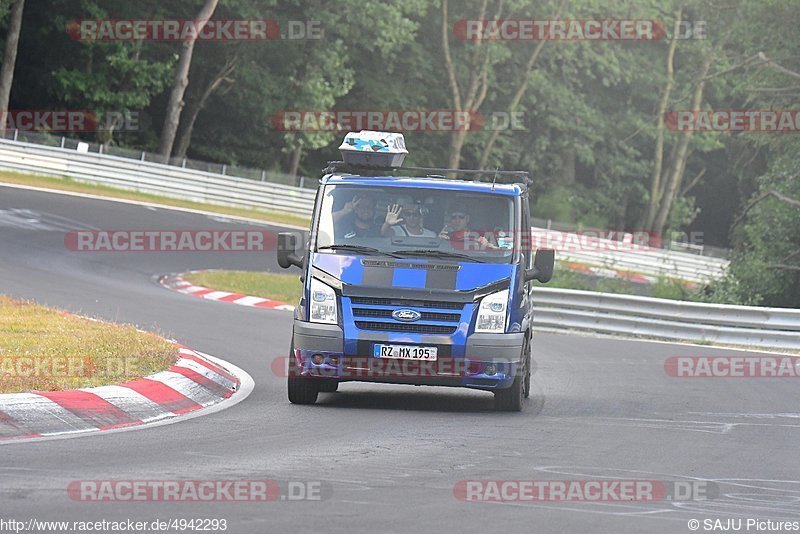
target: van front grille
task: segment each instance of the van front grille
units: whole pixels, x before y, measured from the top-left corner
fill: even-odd
[[[420,321],[424,321],[459,322],[461,317],[460,314],[454,313],[441,313],[437,312],[421,311]],[[366,317],[385,318],[390,319],[394,310],[377,308],[353,308],[353,317]]]

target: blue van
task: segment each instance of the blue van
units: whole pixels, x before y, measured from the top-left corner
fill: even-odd
[[[367,144],[367,153],[354,160],[332,163],[319,183],[308,241],[301,251],[294,233],[278,234],[278,264],[283,268],[298,267],[302,270],[303,294],[295,313],[288,376],[288,398],[295,404],[315,404],[319,392],[336,392],[339,382],[354,381],[465,387],[494,392],[497,410],[519,411],[530,392],[532,322],[531,282],[549,282],[554,268],[554,251],[542,249],[533,254],[526,173],[513,171],[472,171],[397,167],[397,153],[390,153],[392,165],[381,169],[376,147]]]

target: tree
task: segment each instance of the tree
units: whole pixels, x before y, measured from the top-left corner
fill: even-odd
[[[190,37],[183,41],[172,87],[162,130],[159,151],[164,160],[168,160],[172,152],[180,120],[181,112],[184,106],[183,97],[189,82],[188,77],[196,39]],[[197,26],[197,33],[199,34],[213,15],[219,0],[206,0],[195,19]]]
[[[13,82],[14,72],[22,23],[22,17],[24,6],[24,0],[14,0],[11,9],[11,16],[6,41],[2,66],[0,68],[0,135],[4,134],[7,121],[7,114],[11,90]]]
[[[675,10],[674,19],[673,34],[669,46],[666,59],[666,82],[663,89],[657,110],[656,123],[656,140],[653,167],[650,180],[650,194],[647,207],[643,220],[642,228],[652,228],[661,200],[661,181],[664,153],[664,120],[674,83],[674,58],[678,40],[677,34],[682,15],[682,7]]]
[[[675,147],[674,154],[670,159],[670,164],[667,170],[667,175],[659,196],[660,203],[652,227],[656,233],[662,234],[667,225],[673,204],[681,189],[681,185],[685,174],[686,164],[689,154],[689,144],[694,133],[691,129],[679,133],[679,139]],[[711,54],[706,52],[693,87],[690,110],[695,113],[699,111],[701,106],[708,73],[713,61]]]
[[[467,112],[471,116],[479,110],[488,92],[489,84],[488,80],[491,57],[491,44],[487,44],[483,37],[479,37],[474,45],[473,51],[466,66],[469,73],[468,80],[463,88],[459,81],[449,43],[451,30],[449,19],[449,0],[441,0],[441,14],[440,35],[442,46],[443,59],[449,87],[451,107],[454,112]],[[454,129],[450,136],[450,143],[447,167],[453,169],[459,168],[461,159],[461,152],[467,136],[468,130],[462,127]],[[482,0],[477,19],[481,20],[486,19],[488,0]],[[502,2],[499,2],[494,19],[500,19]]]
[[[196,121],[200,111],[204,109],[210,97],[222,87],[227,86],[218,94],[223,95],[230,90],[234,81],[231,76],[235,70],[240,58],[239,52],[241,48],[236,48],[232,54],[226,57],[224,61],[214,73],[205,80],[199,95],[195,99],[190,100],[181,124],[181,128],[177,138],[174,157],[179,158],[184,158],[190,145]]]

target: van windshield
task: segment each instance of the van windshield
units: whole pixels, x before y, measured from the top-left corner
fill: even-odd
[[[514,249],[514,215],[512,198],[504,195],[447,190],[394,187],[367,187],[354,184],[326,185],[319,215],[315,251],[323,253],[341,253],[445,259],[493,263],[510,263]]]

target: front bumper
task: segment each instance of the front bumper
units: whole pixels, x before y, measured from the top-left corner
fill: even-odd
[[[491,334],[473,334],[469,336],[465,347],[458,347],[448,342],[449,338],[440,336],[432,337],[429,341],[423,340],[422,345],[437,347],[441,356],[434,362],[419,360],[404,360],[373,357],[371,348],[376,343],[386,343],[385,333],[359,330],[358,354],[346,352],[343,331],[338,325],[329,325],[296,320],[294,324],[293,343],[295,350],[290,366],[294,372],[304,376],[343,381],[357,381],[461,387],[492,390],[510,387],[515,377],[522,367],[522,350],[525,333]],[[315,363],[312,359],[315,355],[320,363]]]

